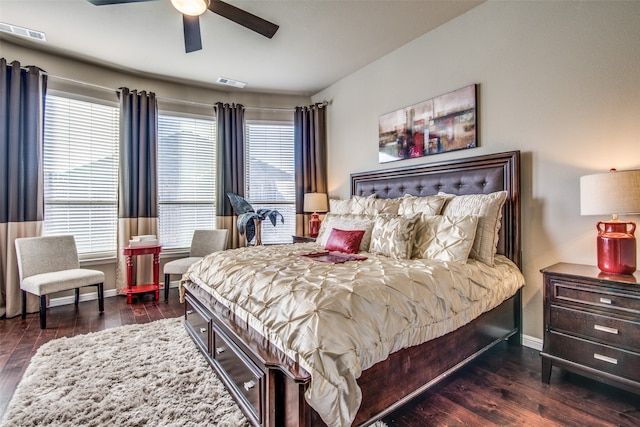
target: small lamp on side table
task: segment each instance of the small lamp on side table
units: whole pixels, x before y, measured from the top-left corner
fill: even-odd
[[[312,237],[317,237],[319,232],[321,222],[317,213],[323,213],[328,211],[328,202],[326,193],[306,193],[304,196],[304,205],[303,207],[305,212],[313,212],[309,224],[309,235]]]
[[[617,171],[612,169],[609,173],[596,174],[584,176],[580,178],[581,210],[581,215],[601,215],[612,214],[613,218],[608,221],[598,221],[597,226],[598,233],[597,242],[597,252],[598,266],[604,273],[625,274],[633,274],[636,270],[636,240],[634,234],[636,226],[634,222],[622,221],[618,219],[618,214],[635,214],[640,213],[640,170]]]

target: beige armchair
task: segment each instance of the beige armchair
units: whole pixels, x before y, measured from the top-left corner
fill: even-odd
[[[22,296],[22,318],[26,318],[26,294],[29,293],[40,296],[40,329],[46,329],[46,311],[47,305],[46,296],[52,293],[75,289],[75,306],[79,304],[79,288],[87,286],[98,286],[98,295],[99,311],[104,312],[104,273],[100,271],[80,268],[74,236],[69,235],[26,238],[16,238],[15,243]]]
[[[210,253],[226,249],[228,237],[228,230],[224,229],[218,230],[195,230],[192,239],[189,257],[168,262],[164,266],[165,283],[164,288],[165,301],[168,301],[170,280],[170,275],[181,275],[185,273],[191,265]]]

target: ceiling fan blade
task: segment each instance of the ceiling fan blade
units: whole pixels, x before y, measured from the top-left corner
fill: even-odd
[[[155,0],[86,0],[89,2],[97,6],[109,5],[114,4],[120,4],[131,3],[140,2],[157,1]]]
[[[202,49],[200,26],[199,21],[199,17],[195,16],[183,15],[183,24],[185,45],[185,49],[186,53],[188,53]]]
[[[208,7],[210,11],[230,20],[262,35],[268,38],[272,38],[278,29],[279,26],[254,15],[241,9],[219,0],[211,0],[209,7]]]

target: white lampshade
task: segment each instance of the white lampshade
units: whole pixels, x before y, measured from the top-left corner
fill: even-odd
[[[326,193],[306,193],[304,196],[304,208],[303,206],[305,212],[315,212],[313,213],[322,212],[328,212],[328,201]]]
[[[613,170],[606,173],[596,174],[584,176],[580,178],[580,183],[581,215],[614,215],[616,218],[618,214],[635,214],[640,213],[640,170],[617,171]]]
[[[183,14],[191,16],[198,16],[203,14],[208,8],[210,1],[208,0],[171,0],[172,5],[179,11]]]

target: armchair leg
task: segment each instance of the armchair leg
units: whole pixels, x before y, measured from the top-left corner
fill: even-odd
[[[104,294],[103,283],[100,283],[96,286],[98,286],[98,296],[99,308],[99,312],[103,312],[104,310]]]
[[[165,301],[168,301],[169,293],[170,278],[170,274],[165,274],[165,278],[164,293]]]
[[[21,295],[22,293],[21,301],[22,305],[22,309],[21,318],[24,319],[26,318],[26,306],[27,292],[23,290],[22,289]]]
[[[41,295],[40,298],[40,325],[41,329],[46,329],[46,295]]]
[[[80,292],[79,288],[75,288],[75,306],[77,307],[79,303],[79,298]]]

